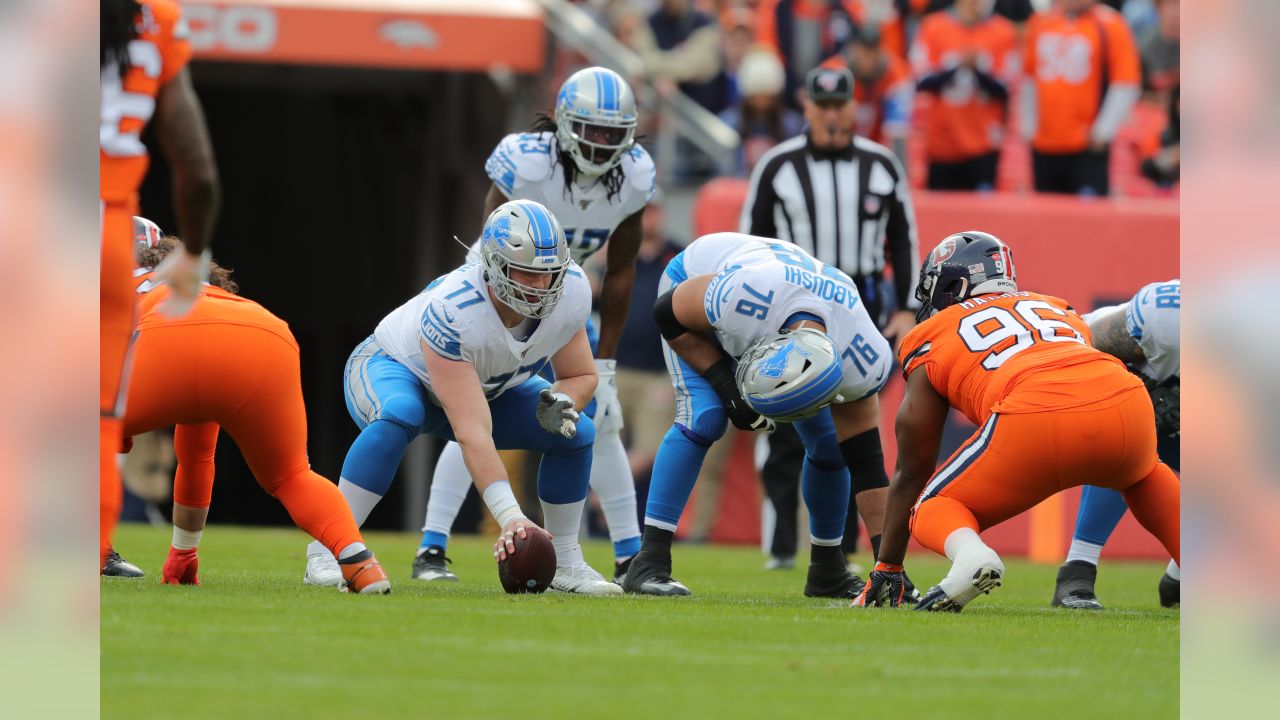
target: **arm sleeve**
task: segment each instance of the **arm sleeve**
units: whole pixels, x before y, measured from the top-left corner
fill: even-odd
[[[895,156],[891,161],[896,183],[893,195],[889,197],[888,207],[889,217],[886,229],[886,242],[892,265],[898,310],[914,310],[920,306],[913,293],[920,266],[917,231],[907,178],[900,162]]]

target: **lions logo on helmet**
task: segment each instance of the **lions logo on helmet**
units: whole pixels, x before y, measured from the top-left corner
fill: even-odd
[[[579,171],[590,176],[603,175],[618,165],[633,145],[637,120],[635,96],[626,81],[614,71],[599,66],[577,71],[565,81],[557,96],[554,117],[557,128],[556,136],[561,149],[569,153]]]
[[[553,215],[542,205],[533,201],[522,200],[503,203],[487,219],[482,234],[480,254],[485,273],[485,280],[499,300],[526,317],[534,319],[544,318],[553,311],[562,293],[564,272],[571,261],[563,229]],[[512,270],[550,276],[543,288],[519,282],[510,274]]]
[[[764,337],[746,350],[738,362],[736,377],[740,392],[749,405],[759,413],[777,421],[791,422],[812,416],[836,400],[843,381],[842,359],[833,341],[826,334],[811,328],[801,328]]]
[[[1016,274],[1009,247],[997,237],[981,231],[964,231],[947,237],[939,243],[929,255],[921,269],[915,297],[923,304],[917,314],[917,321],[922,321],[934,313],[973,297],[984,294],[1017,291]]]

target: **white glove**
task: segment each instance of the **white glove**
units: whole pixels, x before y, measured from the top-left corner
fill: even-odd
[[[595,393],[595,399],[597,404],[594,419],[598,435],[615,434],[620,433],[624,426],[621,407],[619,402],[615,377],[616,359],[596,359],[595,364],[599,380]]]
[[[567,438],[573,438],[576,434],[576,424],[579,418],[579,414],[574,408],[574,400],[564,393],[553,392],[550,388],[545,388],[540,391],[539,403],[536,411],[537,419],[542,428],[550,433],[559,434]]]
[[[203,284],[207,281],[209,276],[210,254],[207,250],[199,256],[194,256],[181,247],[168,254],[155,269],[153,276],[156,281],[166,284],[170,287],[170,294],[158,309],[162,314],[175,318],[185,316],[190,312],[199,296]]]

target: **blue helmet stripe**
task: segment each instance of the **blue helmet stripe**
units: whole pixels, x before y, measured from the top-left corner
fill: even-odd
[[[838,387],[843,378],[841,363],[835,362],[825,372],[806,387],[802,387],[791,393],[767,399],[755,397],[749,398],[751,406],[764,415],[789,416],[804,410],[819,401]]]
[[[619,90],[617,77],[611,73],[605,73],[605,78],[607,89],[608,103],[606,109],[612,111],[618,111],[620,106],[619,99]]]
[[[548,211],[538,205],[521,201],[520,205],[525,211],[529,218],[534,237],[535,256],[555,255],[557,251],[557,242],[552,219]]]

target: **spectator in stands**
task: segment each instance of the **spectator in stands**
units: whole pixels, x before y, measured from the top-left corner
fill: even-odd
[[[901,26],[891,5],[877,4],[879,15],[875,17],[868,13],[861,0],[761,0],[758,5],[756,27],[756,41],[777,53],[786,70],[786,102],[791,107],[799,110],[803,96],[803,81],[809,71],[825,59],[842,52],[862,25],[877,24],[886,36],[886,50],[902,57],[905,49]]]
[[[1120,14],[1094,0],[1059,0],[1051,10],[1034,16],[1027,25],[1023,62],[1027,74],[1023,89],[1021,130],[1032,145],[1034,186],[1037,191],[1102,196],[1110,194],[1109,164],[1111,143],[1122,124],[1128,119],[1139,94],[1140,62],[1134,39]]]
[[[1013,73],[1019,64],[1016,30],[1011,21],[987,12],[988,0],[956,0],[948,10],[931,14],[923,20],[912,48],[912,60],[918,80],[918,90],[931,96],[933,102],[927,114],[925,137],[928,165],[927,188],[935,190],[990,190],[995,188],[1000,147],[1003,140]]]
[[[657,81],[656,85],[673,83],[685,94],[712,113],[718,113],[727,108],[731,100],[729,81],[722,64],[719,26],[712,17],[693,8],[691,0],[662,0],[659,7],[633,35],[634,48],[645,62],[646,74]]]
[[[910,67],[903,58],[885,48],[882,35],[875,25],[867,24],[860,28],[842,54],[832,57],[823,63],[823,67],[847,67],[854,75],[855,134],[892,148],[903,164],[907,164],[906,151],[907,138],[911,128],[911,117],[914,100],[915,84]]]
[[[1151,180],[1161,189],[1171,188],[1179,180],[1180,172],[1180,88],[1176,85],[1169,94],[1169,114],[1167,126],[1160,136],[1160,149],[1153,155],[1142,162],[1140,168],[1141,174]]]
[[[742,97],[741,103],[721,113],[721,119],[737,131],[741,140],[734,167],[726,173],[742,177],[747,176],[763,154],[783,140],[800,135],[804,128],[804,121],[800,114],[784,105],[783,98],[785,83],[785,72],[781,63],[773,53],[763,49],[750,52],[742,61],[736,78],[738,90]]]
[[[1035,11],[1032,0],[984,0],[984,4],[992,14],[1002,17],[1011,21],[1019,28],[1028,21]],[[926,15],[951,8],[957,0],[895,0],[899,6],[899,12],[904,13],[901,6],[905,3],[909,5],[911,10],[922,15]]]
[[[1145,33],[1140,36],[1139,49],[1141,60],[1143,89],[1153,94],[1153,102],[1167,103],[1170,92],[1179,85],[1180,71],[1180,17],[1178,0],[1160,0],[1156,7],[1157,22]]]

